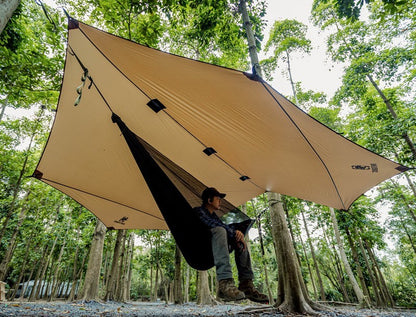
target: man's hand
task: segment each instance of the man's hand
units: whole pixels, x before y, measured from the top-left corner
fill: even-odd
[[[235,232],[235,237],[237,244],[240,244],[241,243],[243,247],[243,251],[245,250],[247,246],[246,247],[246,243],[244,235],[241,231],[237,230]]]

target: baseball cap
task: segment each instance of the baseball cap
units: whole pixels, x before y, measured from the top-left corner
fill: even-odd
[[[217,197],[223,198],[227,195],[223,193],[220,193],[217,189],[212,187],[207,187],[203,192],[201,197],[203,201],[209,201],[207,200],[211,197],[219,196]]]

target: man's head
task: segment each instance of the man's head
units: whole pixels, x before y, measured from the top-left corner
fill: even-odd
[[[201,198],[202,196],[202,202],[204,206],[211,205],[214,203],[215,203],[213,207],[218,207],[215,209],[219,209],[219,198],[223,198],[227,195],[223,193],[221,193],[216,189],[212,187],[207,187],[203,192]],[[218,201],[218,206],[216,206],[217,204],[217,199]]]

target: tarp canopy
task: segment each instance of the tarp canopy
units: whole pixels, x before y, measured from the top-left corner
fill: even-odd
[[[141,155],[138,151],[135,158],[123,132],[127,128],[131,136],[137,140],[192,208],[201,204],[200,195],[204,187],[211,186],[227,194],[222,211],[227,212],[266,191],[277,192],[340,209],[348,209],[357,198],[372,187],[407,169],[348,140],[306,114],[258,77],[239,71],[181,57],[143,46],[70,19],[69,24],[67,54],[62,87],[53,128],[34,176],[73,198],[92,212],[108,227],[118,229],[167,229],[166,216],[162,213],[154,191],[149,186],[148,177],[142,173],[150,170],[146,167],[141,170],[136,159]],[[173,198],[165,204],[175,207],[176,203]]]

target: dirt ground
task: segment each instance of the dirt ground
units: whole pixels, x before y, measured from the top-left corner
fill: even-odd
[[[168,316],[194,316],[209,317],[232,316],[244,317],[253,316],[271,317],[272,316],[296,316],[294,315],[284,315],[266,305],[262,305],[247,301],[236,303],[216,305],[207,305],[201,306],[194,303],[189,303],[181,305],[166,304],[162,302],[151,303],[147,302],[130,302],[126,303],[106,302],[65,302],[61,301],[49,302],[42,302],[0,302],[0,316],[30,316],[53,317],[119,317],[123,316],[142,317],[153,316],[157,317]],[[326,311],[319,312],[319,316],[338,317],[338,316],[359,317],[416,317],[416,309],[359,309],[353,306],[339,306],[330,308]],[[263,312],[258,310],[263,308]]]

